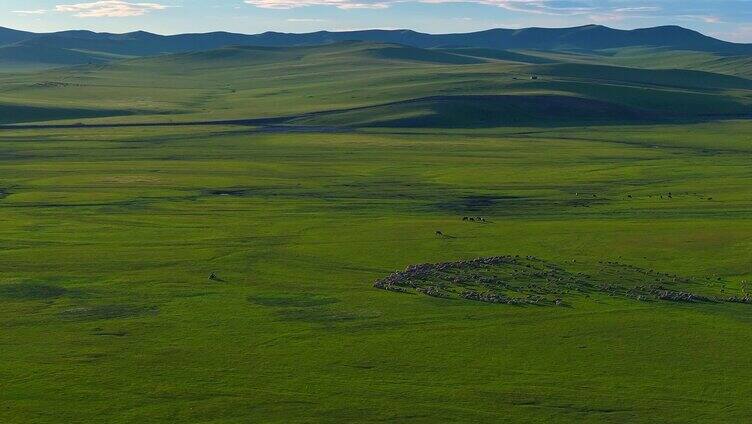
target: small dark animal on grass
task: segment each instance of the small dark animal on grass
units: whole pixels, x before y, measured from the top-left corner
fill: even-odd
[[[439,236],[444,236],[443,232],[441,231],[436,231],[436,235]]]

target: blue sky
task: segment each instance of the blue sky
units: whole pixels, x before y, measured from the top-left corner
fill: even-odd
[[[322,29],[339,30],[374,28],[407,28],[430,33],[462,32],[499,27],[516,28],[532,26],[559,27],[596,23],[624,29],[672,24],[688,27],[719,38],[740,42],[752,42],[752,0],[416,0],[2,0],[0,7],[0,26],[36,31],[53,31],[69,29],[83,29],[112,32],[126,32],[140,29],[163,34],[220,30],[248,33],[268,31],[305,32]]]

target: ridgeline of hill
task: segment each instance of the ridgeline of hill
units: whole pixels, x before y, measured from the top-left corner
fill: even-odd
[[[501,50],[593,51],[634,47],[648,47],[707,53],[724,56],[752,55],[752,44],[741,44],[722,41],[679,26],[665,26],[632,30],[620,30],[598,25],[564,28],[493,29],[478,32],[455,34],[428,34],[407,30],[371,30],[336,32],[323,31],[300,34],[269,32],[253,35],[216,32],[201,34],[183,34],[166,36],[140,31],[123,34],[99,33],[78,30],[39,34],[0,28],[0,69],[40,68],[95,63],[114,58],[151,56],[165,54],[207,50],[234,45],[247,45],[271,47],[310,46],[350,41],[361,41],[379,43],[394,43],[423,49],[454,47]]]

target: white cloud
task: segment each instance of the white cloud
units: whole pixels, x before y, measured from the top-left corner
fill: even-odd
[[[603,24],[612,22],[616,22],[624,20],[627,17],[621,13],[597,13],[588,15],[588,17],[591,21],[596,23]]]
[[[151,11],[168,9],[168,6],[157,3],[135,3],[119,0],[102,0],[93,2],[65,5],[57,5],[54,9],[58,12],[71,13],[78,17],[88,18],[93,17],[126,17],[141,16]]]
[[[717,32],[709,34],[722,39],[736,42],[745,43],[752,43],[752,25],[742,25],[734,30],[733,32]]]
[[[688,21],[699,21],[710,24],[717,24],[724,23],[720,17],[711,15],[678,15],[677,19]]]
[[[711,24],[723,23],[723,19],[710,13],[703,15],[696,12],[687,15],[688,8],[682,4],[683,0],[666,0],[662,3],[642,0],[244,0],[245,3],[256,7],[270,9],[292,9],[313,6],[328,6],[340,9],[384,9],[396,4],[411,2],[430,4],[453,3],[471,3],[496,7],[518,13],[555,17],[578,17],[596,22],[612,22],[639,19],[655,19],[660,17],[695,21]]]
[[[390,5],[386,2],[376,2],[352,0],[245,0],[245,3],[261,8],[272,9],[291,9],[300,7],[315,6],[331,6],[343,9],[381,9],[386,8]]]
[[[629,13],[642,12],[656,12],[662,10],[660,7],[652,6],[644,6],[642,7],[628,7],[618,8],[613,11],[618,12]]]
[[[494,6],[506,9],[511,11],[545,15],[578,15],[590,13],[595,10],[595,8],[576,5],[564,6],[554,6],[550,0],[418,0],[423,3],[473,3]]]
[[[44,14],[48,12],[48,10],[42,9],[39,9],[35,10],[22,10],[10,11],[13,13],[23,15],[37,15]]]
[[[474,3],[500,7],[511,11],[550,15],[571,15],[586,14],[595,10],[594,8],[574,5],[566,6],[555,6],[556,3],[549,0],[244,0],[248,4],[259,8],[276,9],[289,9],[312,6],[330,6],[342,9],[380,9],[389,8],[392,4],[413,1],[417,1],[421,3]]]

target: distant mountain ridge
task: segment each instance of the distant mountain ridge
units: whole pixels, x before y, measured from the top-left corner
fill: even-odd
[[[28,39],[37,35],[37,34],[29,32],[21,31],[0,27],[0,45],[6,45],[4,44],[14,43]]]
[[[251,35],[221,32],[164,36],[141,31],[122,34],[100,33],[78,30],[39,34],[0,27],[0,64],[16,61],[49,65],[65,65],[100,62],[119,57],[135,57],[206,50],[233,45],[248,45],[270,47],[311,46],[347,41],[364,41],[384,43],[396,43],[420,48],[458,47],[506,50],[584,50],[589,51],[638,46],[655,47],[706,52],[724,55],[752,55],[752,44],[742,44],[723,41],[677,26],[667,26],[630,30],[620,30],[598,25],[587,25],[582,27],[557,28],[493,29],[469,33],[447,34],[428,34],[407,30],[371,30],[338,32],[322,31],[298,34],[273,32]]]

